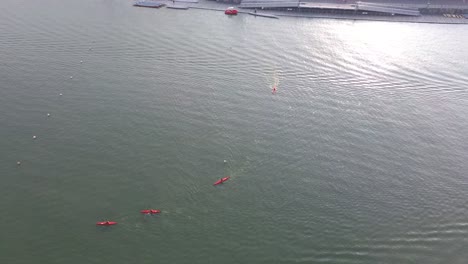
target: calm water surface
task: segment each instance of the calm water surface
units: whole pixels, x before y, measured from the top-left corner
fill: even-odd
[[[46,0],[40,1],[2,0],[0,19],[0,226],[0,263],[217,263],[466,263],[468,243],[468,62],[468,26],[459,26],[285,18],[271,20],[242,15],[227,18],[222,12],[134,8],[127,0]],[[139,209],[161,208],[161,216],[140,216]],[[119,225],[109,228],[96,228],[95,221],[117,220]],[[214,188],[211,184],[225,174],[233,177],[225,185]],[[278,91],[272,95],[271,87],[277,85]]]

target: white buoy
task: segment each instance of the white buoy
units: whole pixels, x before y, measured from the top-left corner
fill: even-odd
[[[59,96],[62,96],[64,94],[60,93]]]
[[[34,135],[33,138],[34,139],[38,138]]]
[[[47,116],[50,117],[50,113],[47,113]]]
[[[81,64],[84,62],[81,60],[80,63]]]
[[[224,163],[227,163],[226,159],[225,161],[224,159]]]
[[[22,164],[21,163],[20,161],[17,161],[17,164],[18,166]]]
[[[73,76],[70,76],[70,79],[73,79]]]

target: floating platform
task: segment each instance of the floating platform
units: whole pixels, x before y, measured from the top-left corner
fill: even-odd
[[[279,19],[279,17],[274,15],[263,13],[249,12],[248,14],[255,16],[264,17],[268,18]]]
[[[142,2],[137,2],[133,5],[139,7],[155,8],[159,8],[165,5],[165,3],[164,2],[148,1],[140,1]]]

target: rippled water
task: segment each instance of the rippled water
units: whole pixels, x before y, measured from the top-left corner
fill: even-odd
[[[0,263],[465,263],[468,256],[467,166],[468,150],[468,51],[468,26],[429,25],[288,18],[273,20],[246,16],[228,17],[220,12],[197,10],[179,11],[175,10],[134,8],[128,0],[43,1],[2,1],[0,20],[0,203],[1,212]],[[162,209],[161,216],[149,217],[139,215],[138,211],[145,208]],[[113,228],[96,228],[93,223],[106,219],[119,221]],[[226,184],[215,188],[211,184],[223,175],[233,176]],[[270,90],[275,84],[279,88],[275,95]]]

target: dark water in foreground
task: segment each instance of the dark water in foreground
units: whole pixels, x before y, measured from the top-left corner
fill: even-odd
[[[272,20],[244,16],[228,17],[218,12],[195,10],[184,11],[133,8],[130,1],[91,0],[75,1],[46,0],[42,1],[2,1],[0,20],[0,221],[0,263],[389,263],[466,263],[468,243],[467,175],[468,141],[468,51],[468,26],[451,26],[284,18]],[[110,228],[96,228],[93,223],[106,219],[118,221],[120,225]],[[163,213],[156,217],[141,216],[138,211],[145,208],[159,208]],[[216,188],[210,185],[223,175],[232,175],[230,182]],[[273,95],[270,88],[277,83],[278,93]]]

